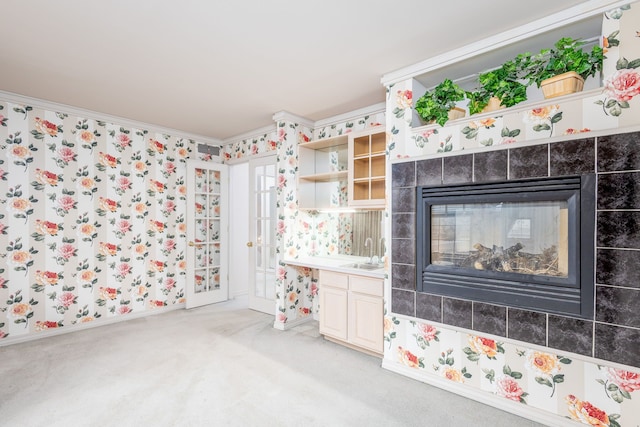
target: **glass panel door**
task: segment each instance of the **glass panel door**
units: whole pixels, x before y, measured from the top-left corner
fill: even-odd
[[[226,300],[228,296],[226,244],[227,226],[226,208],[227,204],[227,166],[189,159],[187,163],[188,172],[187,179],[188,194],[187,199],[187,217],[188,221],[187,236],[188,243],[187,258],[188,263],[186,295],[186,307],[190,308]]]
[[[275,314],[275,284],[276,262],[276,228],[277,218],[276,207],[277,203],[276,186],[276,156],[269,156],[250,161],[250,210],[251,214],[249,227],[251,240],[246,244],[249,248],[249,264],[252,270],[250,276],[254,280],[249,289],[249,308],[271,314]]]

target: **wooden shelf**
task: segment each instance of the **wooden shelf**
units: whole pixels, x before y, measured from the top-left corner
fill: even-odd
[[[307,148],[317,150],[334,147],[342,145],[346,145],[348,142],[348,135],[347,134],[343,135],[340,135],[323,139],[316,140],[304,143],[299,144],[299,147]]]
[[[300,176],[299,179],[308,181],[319,182],[330,182],[334,181],[347,180],[348,176],[348,171],[345,170],[343,171],[330,172],[318,174]]]

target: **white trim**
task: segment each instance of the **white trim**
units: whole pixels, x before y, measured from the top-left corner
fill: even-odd
[[[17,336],[13,339],[11,334],[7,339],[0,340],[0,347],[27,342],[60,335],[114,324],[135,319],[143,318],[154,315],[161,314],[180,309],[185,309],[185,303],[180,303],[165,307],[159,307],[138,312],[133,311],[132,313],[109,318],[102,317],[91,322],[84,323],[58,328],[50,329],[46,331]]]
[[[222,145],[224,146],[238,142],[242,142],[243,140],[250,139],[255,137],[264,136],[264,135],[272,132],[276,132],[277,129],[275,124],[267,126],[250,131],[242,134],[227,138],[222,141]]]
[[[383,359],[382,364],[382,368],[448,391],[456,394],[528,419],[552,427],[566,427],[571,424],[577,426],[584,425],[559,415],[555,414],[494,395],[489,392],[472,387],[456,383],[449,380],[432,375],[422,375],[420,371],[414,368],[410,368],[398,363]]]
[[[222,141],[212,138],[200,135],[192,134],[187,132],[148,123],[141,122],[117,116],[107,114],[50,101],[25,96],[0,90],[0,99],[13,103],[19,104],[23,104],[62,113],[79,116],[85,118],[108,122],[112,124],[142,129],[170,135],[174,137],[178,137],[192,139],[204,144],[218,146],[222,146]]]
[[[278,322],[277,319],[274,322],[273,328],[278,330],[285,331],[300,325],[314,320],[313,316],[308,316],[306,317],[298,318],[292,321],[287,321],[286,323]]]
[[[380,80],[385,87],[437,69],[443,68],[454,63],[480,55],[563,26],[580,21],[603,12],[629,3],[629,0],[591,0],[522,26],[509,30],[437,56],[431,58],[410,66],[384,74]]]
[[[294,114],[286,111],[280,111],[273,114],[272,119],[277,122],[278,121],[290,121],[313,129],[314,123],[312,120]]]
[[[382,102],[376,104],[331,117],[316,121],[314,124],[314,129],[315,129],[353,120],[360,118],[364,115],[372,115],[386,112],[386,102]]]

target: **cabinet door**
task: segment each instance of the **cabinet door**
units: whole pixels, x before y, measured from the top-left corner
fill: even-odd
[[[319,293],[320,299],[320,306],[319,311],[320,315],[319,324],[319,330],[321,334],[328,335],[338,339],[347,340],[347,330],[348,324],[347,320],[348,298],[348,291],[344,289],[335,288],[325,285],[321,285]]]
[[[354,206],[384,207],[385,199],[386,164],[386,134],[383,127],[381,127],[349,135],[349,205]]]
[[[383,353],[383,301],[381,297],[368,295],[355,292],[351,292],[349,296],[349,335],[348,339],[350,343],[379,353]]]

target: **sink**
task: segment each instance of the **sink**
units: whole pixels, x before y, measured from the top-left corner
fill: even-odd
[[[374,270],[383,268],[384,266],[385,265],[381,264],[359,263],[349,263],[351,264],[347,264],[340,266],[346,268],[351,268],[367,270]]]

